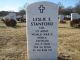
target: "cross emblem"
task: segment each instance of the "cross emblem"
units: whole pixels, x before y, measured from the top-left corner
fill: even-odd
[[[39,9],[41,14],[42,12],[43,14],[43,12],[45,9],[46,8],[42,5],[40,5]]]

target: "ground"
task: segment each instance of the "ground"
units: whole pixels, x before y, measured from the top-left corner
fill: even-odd
[[[27,50],[26,45],[27,47],[26,40],[27,42],[26,37],[26,27],[27,27],[25,23],[19,23],[18,21],[17,25],[18,26],[14,28],[5,26],[5,25],[1,20],[0,23],[0,60],[27,60],[26,57],[27,55],[26,48]],[[65,24],[60,24],[59,22],[58,31],[58,55],[61,57],[67,58],[65,56],[70,56],[68,58],[71,58],[73,60],[80,60],[80,56],[79,58],[80,54],[80,29],[76,28],[74,28],[70,27],[69,22],[69,21]]]
[[[5,26],[5,24],[2,24],[4,23],[0,21],[0,60],[26,60],[26,56],[25,58],[26,54],[26,45],[27,47],[26,42],[26,32],[25,34],[26,30],[26,26],[25,23],[19,23],[18,22],[17,27],[14,28]]]
[[[69,57],[73,60],[80,60],[80,56],[79,58],[80,54],[80,29],[78,28],[74,28],[70,27],[70,23],[69,25],[70,22],[65,23],[67,24],[59,24],[58,33],[59,34],[58,39],[58,51],[59,55],[60,53],[64,55],[65,56],[71,56]]]

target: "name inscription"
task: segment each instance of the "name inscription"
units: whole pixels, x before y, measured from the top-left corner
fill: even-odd
[[[47,52],[48,51],[52,51],[51,43],[48,37],[53,36],[53,33],[49,31],[49,27],[52,27],[54,23],[55,22],[51,22],[53,21],[49,18],[51,17],[47,18],[33,18],[31,24],[31,26],[38,26],[38,29],[36,29],[32,32],[34,33],[31,33],[33,37],[34,35],[36,38],[33,48],[33,51],[38,51],[36,52],[40,51],[44,51]],[[47,28],[46,29],[46,27],[47,27]]]

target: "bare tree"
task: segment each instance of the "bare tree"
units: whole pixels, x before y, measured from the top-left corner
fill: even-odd
[[[61,2],[58,3],[59,9],[59,14],[63,14],[64,10],[64,7]]]
[[[75,6],[73,10],[73,12],[79,13],[80,15],[80,0]]]

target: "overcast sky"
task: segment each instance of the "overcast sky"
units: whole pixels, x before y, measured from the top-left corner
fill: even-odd
[[[74,6],[78,1],[80,1],[80,0],[4,0],[0,0],[0,11],[4,10],[5,11],[19,11],[21,8],[22,7],[27,3],[28,4],[35,2],[42,1],[48,1],[53,2],[57,4],[60,2],[66,7],[70,6]]]

